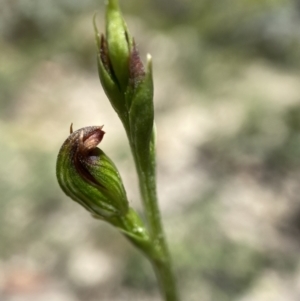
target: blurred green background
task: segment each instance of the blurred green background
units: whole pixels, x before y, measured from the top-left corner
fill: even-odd
[[[163,217],[174,261],[180,290],[184,301],[297,301],[300,297],[300,82],[300,1],[276,0],[143,0],[120,0],[130,31],[135,37],[143,58],[149,52],[153,55],[155,90],[156,121],[158,136],[158,188]],[[56,156],[61,145],[68,135],[70,122],[77,129],[84,126],[105,124],[106,135],[100,146],[116,163],[124,180],[131,203],[141,211],[141,207],[133,164],[123,129],[102,90],[97,75],[92,17],[96,10],[98,26],[103,30],[104,0],[0,0],[0,250],[0,301],[88,301],[161,300],[149,263],[116,231],[109,226],[91,218],[87,212],[65,196],[59,188],[55,176]]]

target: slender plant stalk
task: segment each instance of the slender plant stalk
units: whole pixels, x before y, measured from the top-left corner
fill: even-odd
[[[141,192],[142,196],[149,228],[149,233],[157,255],[155,258],[149,258],[154,268],[162,292],[166,301],[179,301],[176,285],[169,252],[162,225],[156,190],[155,161],[155,157],[153,157],[149,166],[148,170],[143,170],[138,167],[138,174]]]
[[[170,254],[164,232],[158,201],[156,185],[156,161],[155,138],[154,132],[153,132],[148,155],[148,159],[144,160],[139,160],[139,157],[135,153],[133,146],[131,144],[131,147],[135,163],[139,181],[140,190],[142,198],[150,237],[154,251],[154,255],[148,257],[154,269],[162,293],[164,297],[165,301],[179,301],[179,297],[174,276]]]

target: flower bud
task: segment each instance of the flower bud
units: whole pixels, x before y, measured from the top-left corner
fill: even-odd
[[[120,88],[117,81],[115,77],[114,71],[112,67],[109,55],[107,41],[103,34],[100,36],[95,23],[95,15],[94,18],[94,26],[96,41],[98,49],[97,58],[98,71],[100,80],[103,88],[112,105],[114,109],[122,120],[126,111],[124,94]]]
[[[129,35],[126,24],[121,14],[117,0],[109,0],[107,4],[106,15],[106,33],[109,55],[111,63],[113,69],[117,80],[122,90],[126,89],[128,83],[129,71],[129,56],[131,45],[131,38]]]
[[[126,193],[119,173],[113,162],[97,146],[101,141],[105,133],[100,126],[92,126],[83,128],[71,133],[60,149],[57,160],[57,178],[60,186],[65,193],[75,201],[83,206],[95,216],[104,219],[115,217],[125,216],[129,209]]]
[[[106,35],[100,34],[99,33],[96,25],[95,16],[93,21],[97,47],[98,49],[98,67],[100,79],[106,93],[112,102],[114,107],[118,109],[118,104],[117,106],[113,103],[121,99],[124,100],[124,94],[127,88],[129,80],[129,60],[132,44],[132,40],[128,32],[127,27],[122,17],[117,0],[109,0],[106,9]],[[120,95],[113,95],[118,94]]]
[[[108,0],[106,12],[106,36],[99,34],[94,17],[94,27],[97,47],[98,49],[98,68],[100,80],[106,94],[115,110],[119,116],[126,130],[130,143],[132,149],[139,160],[147,161],[149,152],[154,120],[153,93],[152,64],[150,54],[147,58],[147,68],[145,69],[141,59],[134,40],[128,32],[127,27],[122,17],[117,0]]]
[[[67,195],[87,209],[94,217],[108,222],[117,228],[134,244],[143,252],[148,255],[154,252],[149,235],[142,221],[137,213],[129,206],[124,187],[118,171],[112,161],[105,155],[103,151],[96,147],[101,141],[105,133],[102,129],[102,126],[95,126],[91,127],[86,127],[73,132],[71,126],[71,133],[60,149],[57,160],[57,178],[60,186]]]

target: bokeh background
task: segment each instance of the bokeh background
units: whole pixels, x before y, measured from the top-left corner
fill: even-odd
[[[153,55],[154,69],[158,164],[158,189],[163,218],[174,261],[179,286],[183,301],[296,301],[300,299],[300,30],[300,1],[278,0],[123,0],[121,5],[130,30],[135,37],[143,58],[149,52]],[[133,164],[123,129],[102,90],[97,74],[92,16],[97,11],[98,28],[104,28],[104,0],[0,0],[0,301],[91,301],[160,300],[155,279],[149,264],[119,233],[104,223],[92,219],[86,211],[66,197],[59,188],[55,176],[56,156],[61,145],[68,135],[70,123],[74,122],[74,129],[90,125],[105,125],[106,135],[100,147],[115,161],[122,175],[132,205],[140,211],[141,207]]]

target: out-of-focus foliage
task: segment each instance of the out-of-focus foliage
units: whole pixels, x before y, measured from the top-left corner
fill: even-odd
[[[295,301],[299,300],[299,242],[300,108],[299,68],[300,54],[300,2],[284,0],[197,0],[120,0],[128,24],[144,57],[147,51],[153,55],[157,130],[159,193],[183,299],[194,301],[232,300],[251,301],[286,300]],[[0,239],[0,300],[10,301],[19,296],[25,300],[144,300],[156,300],[158,296],[155,283],[147,262],[119,235],[99,221],[95,221],[62,194],[55,179],[55,163],[58,149],[68,134],[69,123],[74,122],[76,127],[105,124],[104,150],[116,163],[124,179],[130,200],[137,208],[140,204],[134,171],[123,131],[101,89],[97,74],[92,15],[98,10],[97,21],[102,30],[104,1],[88,0],[5,0],[0,2]],[[24,284],[23,279],[32,279]]]

